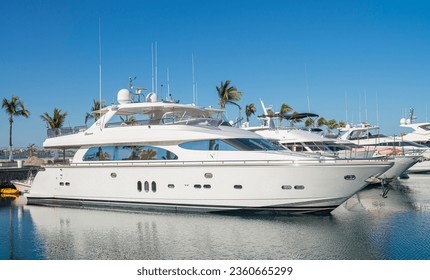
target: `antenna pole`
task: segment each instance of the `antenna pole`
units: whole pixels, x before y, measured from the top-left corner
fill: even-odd
[[[99,17],[99,57],[99,117],[101,117],[102,97],[102,51],[101,32],[101,17]],[[99,127],[102,128],[102,126]]]
[[[154,92],[154,43],[152,43],[151,46],[151,51],[152,61],[151,65],[152,71],[151,88],[151,92],[155,93]]]
[[[158,91],[158,45],[156,40],[155,45],[155,92],[157,95]]]
[[[193,100],[193,104],[196,104],[196,100],[195,85],[195,77],[194,60],[194,55],[192,52],[192,86]]]
[[[376,125],[379,126],[379,113],[378,98],[378,92],[376,92]]]
[[[345,115],[346,119],[345,120],[347,124],[348,122],[348,110],[347,97],[347,93],[345,90]]]
[[[307,66],[305,63],[305,72],[306,86],[306,90],[308,105],[308,111],[310,114],[310,104],[309,89],[308,81],[307,70]]]
[[[169,72],[169,68],[167,68],[167,98],[165,99],[169,99],[170,97],[170,81]]]
[[[365,88],[364,90],[364,94],[365,110],[365,121],[368,122],[368,118],[367,105],[367,93]]]

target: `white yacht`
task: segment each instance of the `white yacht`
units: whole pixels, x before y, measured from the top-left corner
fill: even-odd
[[[43,146],[49,149],[78,148],[72,160],[64,164],[46,165],[35,177],[27,197],[29,204],[95,207],[115,207],[150,210],[211,212],[241,210],[307,213],[311,212],[328,213],[366,186],[372,178],[383,173],[393,165],[388,162],[336,160],[319,156],[294,153],[255,134],[238,128],[223,125],[222,110],[208,108],[204,109],[192,105],[158,102],[154,93],[147,96],[149,102],[133,103],[130,90],[123,89],[118,94],[119,104],[106,107],[100,111],[101,117],[89,128],[70,135],[62,135],[61,130],[51,134],[59,136],[46,139]]]
[[[396,164],[393,168],[397,169],[396,173],[401,174],[405,173],[429,155],[429,150],[426,146],[410,141],[405,140],[402,136],[387,136],[378,133],[380,127],[376,126],[372,126],[366,123],[362,123],[355,126],[348,125],[342,129],[343,134],[340,137],[340,139],[350,141],[358,145],[366,147],[374,147],[376,154],[386,155],[395,157],[395,161],[403,164]]]
[[[322,133],[316,133],[312,130],[296,127],[288,127],[279,125],[278,121],[280,117],[285,118],[285,116],[277,116],[276,112],[273,116],[268,116],[268,110],[261,99],[259,99],[264,113],[260,118],[261,122],[261,126],[250,126],[246,123],[242,128],[246,130],[253,131],[267,139],[274,139],[292,151],[309,153],[340,158],[357,159],[370,159],[383,158],[394,163],[393,167],[388,170],[376,178],[372,183],[381,183],[382,180],[387,181],[393,180],[401,175],[420,159],[419,153],[393,156],[393,150],[392,146],[360,145],[351,141],[348,137],[342,139],[325,137]],[[300,113],[300,114],[287,115],[287,119],[291,120],[295,118],[319,117],[315,114]],[[353,134],[357,132],[366,131],[364,128],[349,128],[348,132]],[[420,154],[424,149],[421,145],[419,149]],[[394,153],[400,154],[400,150],[396,151]],[[412,142],[413,147],[418,146]]]
[[[414,122],[415,118],[413,108],[411,108],[409,118],[402,118],[400,121],[400,126],[412,129],[412,132],[404,133],[402,137],[405,140],[410,141],[430,147],[430,122],[422,122],[416,123]],[[408,173],[430,172],[430,153],[428,152],[424,154],[423,159],[408,170]]]

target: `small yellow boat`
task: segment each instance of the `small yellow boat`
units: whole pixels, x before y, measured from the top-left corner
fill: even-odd
[[[10,188],[4,188],[0,189],[0,194],[7,195],[19,195],[20,191],[16,189]]]
[[[19,193],[10,194],[4,193],[0,193],[0,198],[17,198],[19,197]]]

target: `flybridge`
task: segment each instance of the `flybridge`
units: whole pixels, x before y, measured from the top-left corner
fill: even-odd
[[[228,122],[223,117],[224,110],[212,108],[201,108],[191,104],[180,104],[171,100],[163,101],[157,101],[157,96],[154,92],[147,95],[144,102],[140,102],[142,89],[138,88],[136,92],[132,92],[127,89],[120,89],[117,95],[118,103],[102,108],[97,111],[101,117],[90,127],[82,126],[48,129],[48,138],[56,137],[74,134],[81,132],[86,132],[90,133],[105,128],[128,126],[157,125],[171,125],[175,124],[190,125],[219,126]],[[137,102],[135,96],[138,95]]]

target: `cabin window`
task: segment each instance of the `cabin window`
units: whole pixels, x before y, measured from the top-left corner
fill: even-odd
[[[195,183],[194,188],[199,189],[203,188],[202,187],[200,184],[196,184]]]
[[[296,185],[295,184],[294,189],[299,190],[303,190],[305,187],[302,185]]]
[[[151,188],[152,192],[156,192],[156,182],[152,181],[151,186]]]
[[[234,185],[234,189],[242,189],[242,185]]]
[[[83,161],[109,161],[116,160],[114,161],[139,160],[176,160],[178,159],[177,155],[172,152],[162,148],[150,146],[100,146],[96,147],[90,147],[83,157]]]
[[[140,193],[142,190],[142,183],[143,182],[139,181],[137,183],[137,189]]]
[[[208,189],[212,188],[211,187],[211,185],[209,184],[205,184],[204,183],[203,188]]]
[[[186,142],[179,145],[182,148],[192,150],[199,150],[210,151],[214,150],[225,151],[252,151],[275,150],[284,150],[286,148],[274,142],[261,138],[239,138],[237,139],[221,139],[223,140],[215,139],[198,141]]]
[[[145,192],[149,192],[149,183],[150,182],[146,181],[144,183],[144,188]]]
[[[281,188],[285,190],[289,190],[293,188],[292,187],[291,185],[283,185]]]
[[[212,139],[210,140],[194,141],[190,142],[186,142],[179,145],[182,148],[190,150],[202,150],[207,151],[205,150],[214,151],[233,151],[238,150],[237,148],[233,146],[222,140],[216,139]]]

